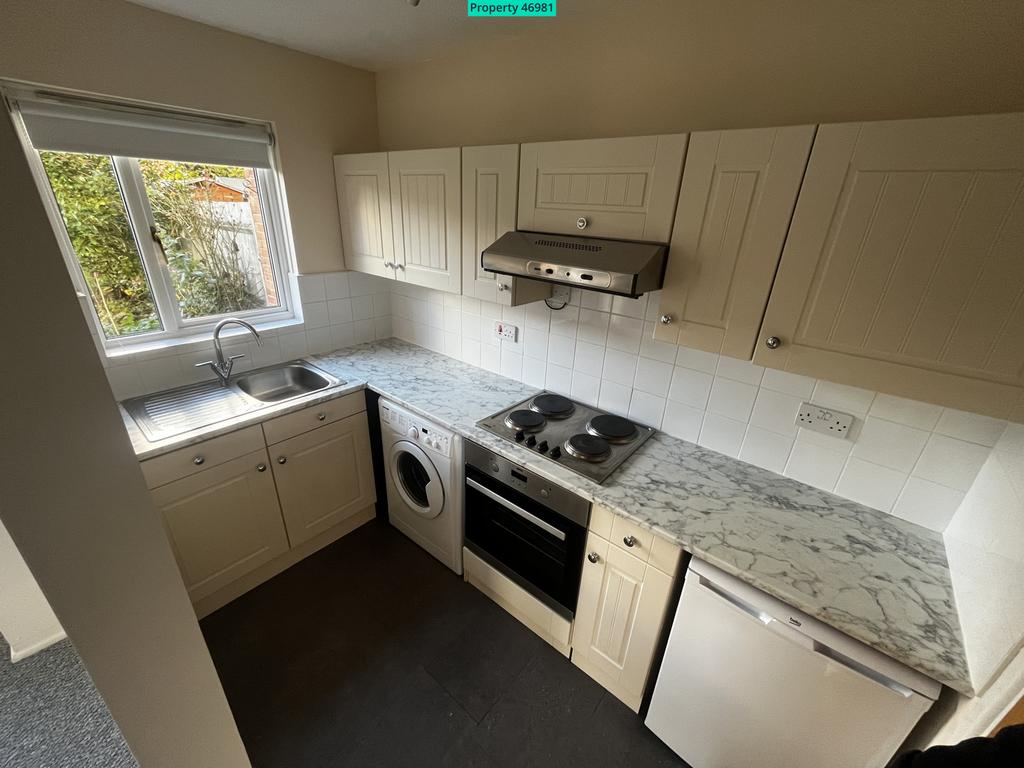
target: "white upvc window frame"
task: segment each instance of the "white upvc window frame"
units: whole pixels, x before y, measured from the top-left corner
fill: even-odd
[[[137,159],[111,155],[114,173],[125,205],[127,217],[160,320],[164,327],[160,330],[142,332],[126,336],[107,338],[41,159],[33,145],[18,111],[14,106],[11,113],[74,287],[80,298],[90,330],[109,358],[208,339],[217,323],[230,316],[245,319],[261,330],[299,323],[293,277],[296,271],[288,219],[281,187],[282,181],[272,152],[271,168],[253,168],[279,306],[220,314],[191,319],[183,317],[178,305],[170,273],[159,244],[154,235],[156,224]]]

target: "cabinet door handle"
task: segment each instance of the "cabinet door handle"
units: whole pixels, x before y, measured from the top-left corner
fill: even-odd
[[[765,343],[766,347],[773,350],[779,348],[781,345],[781,339],[776,336],[770,336],[765,339]]]
[[[256,470],[261,473],[266,471],[267,467],[267,465],[266,464],[261,462],[256,465]]]
[[[633,535],[628,535],[623,538],[623,543],[628,547],[633,547],[637,544],[637,540]]]
[[[600,556],[596,552],[592,552],[587,555],[587,559],[592,563],[597,564],[600,560]]]
[[[323,412],[321,412],[317,414],[317,420],[320,421],[324,421],[326,418],[326,414]]]
[[[193,464],[197,466],[204,464],[205,458],[201,455],[196,455],[193,459]]]
[[[670,325],[674,319],[672,315],[668,314],[664,314],[660,316],[660,323],[664,325]]]
[[[278,457],[277,462],[282,465],[286,463],[287,461],[287,457],[283,455]]]

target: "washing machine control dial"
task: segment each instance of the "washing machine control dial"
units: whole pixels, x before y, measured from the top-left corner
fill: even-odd
[[[407,432],[409,438],[413,439],[417,439],[419,435],[419,431],[415,426],[410,426]]]

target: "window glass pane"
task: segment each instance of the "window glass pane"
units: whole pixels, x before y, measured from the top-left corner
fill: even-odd
[[[147,278],[127,216],[126,210],[110,156],[43,151],[39,153],[85,279],[92,301],[107,339],[162,329]]]
[[[254,169],[229,166],[143,159],[139,163],[156,224],[164,249],[182,316],[187,319],[275,307],[280,306]]]

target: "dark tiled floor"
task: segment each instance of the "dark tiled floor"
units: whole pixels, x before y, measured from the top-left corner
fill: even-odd
[[[305,768],[332,766],[552,766],[677,766],[684,765],[627,708],[505,612],[390,527],[374,521],[203,620],[202,627],[255,768]]]

